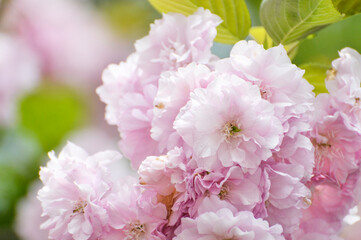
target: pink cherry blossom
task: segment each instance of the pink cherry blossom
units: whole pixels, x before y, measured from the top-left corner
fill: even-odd
[[[207,63],[214,58],[210,51],[211,46],[216,33],[216,27],[220,22],[220,18],[215,15],[211,14],[209,10],[199,9],[195,14],[188,17],[178,14],[164,14],[162,20],[156,21],[147,37],[137,41],[136,46],[136,52],[124,63],[120,63],[118,66],[112,65],[103,73],[103,80],[104,84],[97,90],[102,99],[107,105],[106,117],[109,123],[117,125],[121,136],[120,147],[125,156],[131,159],[133,167],[137,169],[142,161],[149,155],[158,155],[166,153],[168,151],[164,147],[164,139],[160,146],[158,142],[159,140],[155,135],[156,141],[151,136],[152,122],[153,117],[154,99],[157,95],[159,78],[162,73],[169,70],[177,70],[178,67],[185,66],[192,62],[201,63]],[[176,145],[171,144],[170,150]]]
[[[360,164],[361,150],[361,136],[356,129],[349,124],[348,119],[343,113],[338,112],[333,115],[327,115],[321,120],[315,123],[314,128],[311,134],[312,140],[315,147],[315,167],[314,174],[324,174],[333,177],[337,182],[344,183],[348,175],[359,168]]]
[[[266,99],[275,105],[275,113],[281,120],[284,125],[286,133],[290,130],[285,122],[292,118],[302,118],[304,114],[312,109],[312,104],[314,96],[312,92],[313,87],[303,78],[304,71],[292,64],[285,50],[282,45],[265,50],[262,45],[257,44],[255,41],[240,41],[232,49],[229,59],[222,60],[217,63],[216,70],[233,73],[245,80],[259,86],[262,98]]]
[[[191,207],[190,212],[190,216],[195,216],[199,207],[204,201],[208,201],[207,198],[215,196],[222,201],[222,205],[230,209],[234,209],[236,212],[241,211],[253,211],[258,204],[264,204],[263,194],[268,195],[267,180],[265,175],[261,169],[259,169],[253,174],[244,174],[242,170],[239,166],[234,166],[228,169],[224,168],[217,171],[211,172],[202,171],[200,168],[196,170],[193,177],[188,186],[188,192],[195,200],[194,206]]]
[[[184,67],[193,62],[207,64],[213,57],[210,50],[213,44],[213,41],[217,33],[216,26],[222,21],[218,16],[213,14],[208,10],[200,8],[195,13],[187,17],[181,14],[174,13],[164,14],[162,20],[157,20],[151,25],[151,29],[149,35],[137,41],[135,45],[136,51],[139,55],[139,66],[149,74],[158,76],[163,72],[169,70],[176,70],[180,67]]]
[[[185,183],[184,183],[187,173],[186,158],[182,149],[178,148],[173,149],[165,155],[157,157],[153,156],[148,157],[143,161],[138,170],[140,182],[146,188],[150,187],[159,194],[163,196],[167,196],[171,194],[175,191],[180,192],[185,192]]]
[[[197,162],[198,166],[210,170],[220,166],[229,167],[236,163],[240,165],[245,171],[255,171],[262,160],[264,161],[271,157],[271,150],[276,149],[279,145],[282,139],[283,130],[279,119],[274,116],[274,110],[272,105],[267,101],[262,99],[258,87],[250,84],[239,78],[233,75],[222,75],[208,85],[207,89],[197,89],[191,94],[191,98],[185,107],[182,108],[174,124],[174,127],[188,145],[192,146],[194,151],[193,160]]]
[[[357,195],[357,192],[360,187],[359,178],[360,180],[360,173],[359,171],[349,175],[344,184],[340,185],[330,178],[319,176],[313,178],[310,187],[312,194],[311,202],[312,202],[311,206],[303,211],[300,227],[306,233],[322,233],[330,235],[337,234],[341,228],[343,219],[348,213],[349,209],[355,206],[360,200]],[[327,232],[321,232],[325,230],[315,228],[317,222],[327,225]]]
[[[289,234],[298,229],[299,224],[302,216],[302,209],[308,208],[311,203],[311,194],[309,190],[305,185],[301,183],[299,177],[287,174],[287,165],[278,167],[276,165],[271,167],[266,167],[270,182],[269,197],[266,201],[266,206],[268,215],[267,219],[271,225],[278,224],[282,225],[285,234]],[[292,169],[293,173],[296,171]]]
[[[310,178],[313,166],[313,149],[309,139],[304,137],[301,133],[307,133],[311,128],[309,122],[310,114],[313,108],[314,95],[312,91],[313,87],[303,78],[304,71],[292,64],[285,50],[282,45],[265,50],[263,46],[253,41],[239,41],[233,48],[229,58],[221,60],[216,63],[216,71],[235,74],[245,80],[259,87],[262,98],[266,99],[273,104],[275,114],[280,120],[283,126],[285,135],[280,149],[274,152],[275,158],[279,161],[298,164],[305,170],[305,179]]]
[[[360,103],[361,95],[361,87],[360,89],[361,75],[360,69],[361,63],[361,55],[356,51],[352,49],[348,48],[344,48],[339,52],[340,58],[333,61],[332,65],[332,69],[328,71],[328,75],[325,82],[327,88],[329,92],[332,99],[329,104],[329,108],[334,111],[340,110],[348,115],[351,125],[357,127],[360,132],[361,130],[361,107]]]
[[[169,71],[162,74],[159,81],[158,91],[154,101],[154,115],[152,123],[151,135],[153,139],[159,141],[159,146],[161,153],[165,149],[171,150],[176,146],[180,147],[184,145],[183,141],[177,132],[173,129],[173,123],[180,110],[188,101],[190,97],[190,93],[194,91],[197,88],[205,88],[211,80],[213,80],[212,74],[209,68],[203,65],[193,63],[184,68],[179,68],[177,72],[173,71]]]
[[[69,143],[57,158],[52,152],[50,155],[50,161],[47,166],[42,168],[40,172],[40,177],[45,186],[38,192],[38,197],[41,202],[43,210],[43,216],[48,217],[48,220],[42,224],[42,228],[49,230],[49,237],[53,239],[76,239],[74,240],[96,239],[106,231],[108,227],[108,215],[103,202],[106,195],[112,191],[112,182],[117,180],[111,175],[110,167],[112,163],[121,159],[121,155],[116,152],[101,152],[94,155],[90,156],[83,150],[73,144]]]
[[[109,231],[120,239],[130,240],[135,239],[145,239],[158,240],[165,239],[165,236],[157,230],[166,223],[167,211],[165,205],[159,202],[154,192],[141,193],[140,189],[136,185],[134,179],[130,179],[126,182],[120,182],[114,187],[118,190],[113,192],[106,197],[106,208],[109,214],[109,224],[113,229],[113,231]]]
[[[282,235],[282,227],[278,225],[270,227],[268,223],[261,219],[255,219],[252,213],[246,211],[233,214],[227,207],[214,212],[207,212],[202,214],[195,219],[187,218],[183,218],[181,226],[177,230],[177,236],[173,239],[178,240],[215,239],[213,240],[232,239],[265,239],[280,240],[285,238]]]

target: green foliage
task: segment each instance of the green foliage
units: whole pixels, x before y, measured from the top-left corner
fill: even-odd
[[[262,0],[246,0],[246,2],[248,9],[249,10],[252,24],[252,26],[259,26],[261,25],[259,13],[259,10]]]
[[[313,91],[317,94],[322,93],[327,93],[327,90],[325,86],[325,79],[327,75],[327,70],[331,67],[328,65],[316,63],[309,63],[307,64],[301,65],[300,68],[304,69],[305,73],[304,78],[308,80],[308,82],[314,86],[315,87]]]
[[[160,18],[160,14],[146,1],[122,0],[123,1],[111,0],[102,0],[97,3],[99,8],[106,19],[115,30],[122,38],[131,42],[142,37],[148,33],[150,24],[156,19]]]
[[[338,11],[344,14],[349,15],[353,15],[361,12],[361,0],[332,0],[334,5]]]
[[[165,0],[148,0],[158,11],[166,13],[169,12],[176,12],[181,13],[186,15],[190,15],[196,11],[198,7],[203,7],[210,10],[212,13],[216,14],[222,18],[223,22],[217,29],[218,33],[215,41],[222,43],[229,44],[233,44],[240,40],[244,39],[248,34],[249,30],[251,26],[251,21],[247,6],[244,0],[171,0],[173,1]]]
[[[72,130],[79,126],[84,122],[85,116],[85,107],[75,92],[66,87],[53,84],[45,84],[40,87],[34,92],[24,98],[20,105],[20,122],[21,126],[33,132],[37,137],[45,152],[52,150],[61,142],[63,137]]]
[[[263,0],[261,7],[260,17],[263,25],[276,44],[282,43],[283,44],[289,44],[301,39],[321,29],[329,24],[337,22],[343,19],[344,17],[334,6],[331,0]]]
[[[315,62],[321,64],[325,64],[330,66],[332,60],[338,58],[338,51],[346,47],[350,47],[355,49],[361,52],[361,43],[360,39],[361,33],[361,14],[347,18],[343,21],[333,24],[324,29],[320,31],[312,38],[304,40],[299,46],[299,50],[297,55],[294,60],[294,64],[300,65],[311,62]]]

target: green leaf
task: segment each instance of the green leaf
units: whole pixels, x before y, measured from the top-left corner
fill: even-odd
[[[67,87],[48,83],[48,84],[43,85],[34,92],[24,98],[20,105],[20,123],[22,127],[31,131],[38,139],[42,146],[44,151],[48,151],[53,149],[62,141],[64,136],[68,133],[81,125],[85,118],[85,108],[79,96],[72,90]]]
[[[353,15],[361,12],[361,0],[332,0],[334,4],[338,11],[347,15]]]
[[[297,65],[302,65],[310,62],[314,63],[315,62],[322,64],[326,64],[331,67],[331,63],[334,59],[339,58],[338,51],[346,47],[350,47],[360,52],[361,52],[361,43],[360,39],[361,33],[361,13],[350,17],[340,22],[333,24],[326,28],[318,32],[314,38],[310,39],[306,39],[300,44],[298,53],[293,62]]]
[[[268,49],[274,46],[272,38],[268,35],[264,27],[260,26],[256,26],[258,27],[252,27],[250,30],[250,36],[258,43],[263,45],[265,49]]]
[[[300,68],[304,69],[305,73],[304,78],[308,80],[308,82],[314,86],[315,88],[313,91],[317,94],[322,93],[326,93],[328,92],[325,85],[325,79],[327,75],[327,71],[330,67],[329,65],[316,63],[306,63],[308,64],[301,65]]]
[[[248,34],[249,30],[251,26],[251,21],[247,6],[244,0],[171,0],[173,1],[165,0],[148,0],[158,11],[166,13],[169,12],[174,12],[181,13],[185,15],[189,15],[194,13],[199,7],[203,7],[210,10],[213,13],[221,17],[223,21],[221,25],[217,29],[218,33],[215,41],[226,44],[233,44],[245,38]]]
[[[337,11],[332,2],[332,0],[263,0],[261,7],[261,21],[263,25],[276,44],[289,44],[306,37],[310,34],[315,32],[332,23],[338,22],[344,18],[344,15]]]

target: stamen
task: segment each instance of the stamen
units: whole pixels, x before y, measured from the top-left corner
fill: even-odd
[[[128,226],[128,230],[125,231],[125,232],[127,236],[125,239],[126,240],[139,240],[145,235],[146,231],[145,225],[138,222],[133,222],[135,223],[129,223]]]
[[[79,213],[83,214],[84,213],[84,209],[87,205],[87,202],[82,200],[80,200],[75,203],[75,207],[73,211],[73,213]]]
[[[162,109],[166,106],[162,103],[158,103],[160,104],[156,104],[155,107],[159,109]]]
[[[225,136],[227,139],[231,137],[235,136],[242,131],[241,129],[237,127],[238,126],[232,123],[226,123],[222,131]]]
[[[333,68],[332,68],[328,70],[327,69],[327,74],[326,81],[333,80],[334,80],[337,74],[337,70]]]
[[[229,190],[229,188],[225,185],[223,185],[218,195],[218,197],[222,200],[223,200],[227,197]]]

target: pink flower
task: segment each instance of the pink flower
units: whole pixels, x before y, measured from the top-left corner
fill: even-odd
[[[137,92],[141,91],[142,73],[137,67],[138,58],[138,54],[132,54],[128,57],[126,62],[122,62],[119,64],[111,64],[104,70],[102,75],[103,85],[98,87],[96,91],[100,98],[106,105],[106,113],[105,117],[108,123],[112,125],[116,125],[119,123],[120,109],[121,100],[124,94],[128,92]]]
[[[303,211],[303,216],[301,220],[300,228],[306,233],[324,233],[330,235],[338,233],[342,226],[343,218],[347,215],[349,210],[357,204],[360,200],[357,195],[357,192],[360,187],[360,170],[354,173],[349,175],[345,183],[341,185],[337,184],[334,180],[322,176],[314,177],[309,185],[312,193],[311,206]],[[319,222],[327,225],[327,229],[317,229],[315,222]]]
[[[349,125],[348,117],[344,114],[337,111],[334,115],[327,115],[325,116],[314,124],[314,128],[311,134],[312,140],[315,147],[315,167],[314,174],[318,174],[327,175],[333,178],[338,182],[342,184],[345,182],[349,174],[357,170],[360,166],[361,148],[361,136],[357,129]]]
[[[302,228],[295,232],[292,239],[299,240],[316,240],[314,239],[321,240],[343,240],[331,229],[328,222],[318,219],[311,219],[307,221],[306,225],[303,225]]]
[[[329,92],[333,99],[330,102],[329,107],[335,111],[339,110],[347,114],[349,118],[352,125],[358,128],[359,131],[361,131],[361,101],[360,103],[361,95],[361,87],[360,89],[361,75],[360,67],[361,65],[361,55],[356,51],[350,48],[344,48],[339,52],[340,58],[333,61],[332,65],[332,69],[328,71],[328,75],[325,82],[327,88]]]
[[[246,211],[233,214],[227,207],[214,212],[206,212],[202,214],[195,219],[187,218],[183,218],[181,226],[177,230],[175,240],[183,240],[210,239],[214,240],[231,239],[267,239],[278,240],[285,239],[282,235],[282,227],[278,225],[270,227],[268,223],[261,219],[255,219],[252,213]]]
[[[15,120],[16,104],[19,97],[27,91],[36,86],[40,78],[40,72],[38,60],[32,51],[21,40],[9,35],[0,34],[0,108],[0,125],[11,125]]]
[[[153,116],[153,101],[157,90],[156,86],[152,84],[148,84],[142,88],[142,93],[133,92],[129,92],[123,95],[120,104],[120,112],[118,120],[118,129],[121,135],[120,148],[124,155],[131,160],[133,168],[137,169],[143,160],[150,155],[158,155],[162,154],[158,150],[158,142],[151,138],[151,123]]]
[[[285,235],[289,234],[298,229],[299,224],[302,216],[302,209],[308,208],[311,204],[311,194],[308,188],[300,182],[300,176],[302,179],[302,175],[297,176],[297,170],[294,169],[288,170],[288,165],[281,166],[275,165],[271,167],[266,167],[270,182],[269,197],[266,201],[266,206],[268,215],[267,219],[271,225],[276,224],[282,225]],[[289,175],[291,174],[295,174],[295,176]]]
[[[302,118],[304,114],[311,110],[314,97],[312,91],[313,87],[303,78],[304,71],[292,64],[283,46],[282,45],[265,50],[262,45],[257,44],[255,41],[240,41],[232,49],[229,59],[219,61],[216,66],[216,70],[229,73],[233,73],[251,83],[259,86],[261,95],[265,99],[269,101],[274,105],[276,114],[284,124],[285,132],[289,132],[287,121],[292,118]]]
[[[164,72],[170,70],[177,70],[178,67],[185,66],[192,62],[201,63],[208,63],[211,59],[212,55],[210,51],[211,46],[216,33],[216,27],[220,22],[220,18],[212,14],[208,10],[200,9],[194,14],[188,17],[178,14],[164,14],[163,19],[155,22],[148,36],[136,42],[136,52],[132,56],[128,58],[126,63],[120,63],[118,66],[112,65],[103,73],[103,85],[97,91],[101,98],[107,105],[107,110],[106,117],[109,123],[117,125],[121,136],[120,147],[125,156],[131,159],[133,167],[137,169],[142,161],[149,155],[158,155],[163,154],[172,149],[176,140],[172,139],[173,144],[170,144],[169,149],[165,149],[165,144],[163,139],[159,146],[160,139],[155,135],[156,140],[152,139],[151,134],[154,103],[154,99],[157,94],[159,77]],[[172,124],[170,121],[167,126]]]
[[[328,72],[328,76],[325,83],[328,90],[331,95],[336,96],[342,102],[355,104],[356,97],[361,97],[360,87],[361,79],[361,72],[360,68],[361,62],[361,56],[356,50],[349,48],[343,48],[339,53],[340,57],[332,62],[333,69]]]
[[[134,179],[130,179],[125,182],[119,182],[116,186],[116,190],[104,199],[107,201],[106,208],[109,214],[109,225],[114,229],[110,233],[118,237],[117,239],[133,240],[134,239],[145,239],[156,240],[165,239],[164,235],[157,230],[166,223],[167,211],[165,205],[158,202],[155,192],[150,192],[142,193],[135,183]]]
[[[262,99],[258,87],[252,85],[233,75],[221,75],[204,89],[197,89],[191,94],[191,98],[185,107],[182,108],[174,124],[175,128],[187,144],[193,147],[193,159],[198,165],[206,170],[211,170],[219,166],[229,167],[236,163],[240,165],[245,172],[250,171],[254,172],[257,168],[262,160],[264,161],[271,157],[271,150],[276,149],[279,145],[282,139],[283,130],[279,119],[274,116],[273,106],[267,101]]]
[[[212,172],[201,171],[201,169],[197,169],[194,174],[193,178],[188,187],[188,192],[195,199],[195,203],[190,210],[190,216],[194,216],[201,204],[209,198],[215,197],[220,200],[223,207],[235,210],[235,212],[242,211],[253,211],[258,204],[264,204],[263,195],[268,195],[267,182],[266,176],[260,168],[253,174],[244,174],[242,170],[239,166],[234,166],[229,169],[225,168]]]
[[[213,14],[208,10],[204,10],[203,8],[199,8],[194,14],[187,17],[181,14],[173,13],[163,14],[163,19],[157,20],[151,25],[151,29],[149,35],[137,41],[135,45],[136,50],[139,55],[139,66],[151,75],[159,75],[163,72],[169,70],[176,70],[180,67],[184,67],[193,62],[207,64],[213,57],[210,50],[213,44],[213,40],[217,34],[216,27],[222,21],[219,17]]]
[[[213,78],[209,68],[203,65],[198,65],[193,63],[184,68],[179,68],[178,71],[169,71],[162,74],[159,83],[157,95],[154,101],[154,115],[152,123],[151,137],[159,142],[160,153],[164,151],[164,149],[171,150],[176,146],[180,147],[185,144],[173,127],[173,123],[181,108],[186,105],[190,97],[190,93],[194,91],[197,88],[205,88]]]
[[[38,192],[38,197],[42,204],[43,212],[43,216],[48,217],[48,220],[42,224],[42,228],[49,230],[49,238],[62,240],[69,239],[81,240],[92,239],[96,239],[108,230],[108,215],[103,202],[106,195],[112,192],[112,184],[118,179],[110,172],[111,164],[121,159],[121,155],[116,152],[101,152],[89,157],[86,152],[73,144],[69,143],[60,154],[58,158],[52,153],[50,153],[50,161],[46,167],[41,168],[40,177],[45,186]]]
[[[310,115],[313,108],[314,95],[312,91],[313,87],[303,78],[304,71],[292,64],[283,46],[282,45],[265,50],[262,45],[258,44],[254,41],[239,41],[233,48],[230,54],[230,58],[220,60],[216,65],[216,71],[221,72],[232,73],[249,82],[259,87],[262,98],[268,100],[274,107],[275,116],[279,118],[282,124],[285,135],[280,149],[274,152],[274,156],[277,161],[296,164],[305,169],[305,179],[310,178],[313,166],[313,149],[309,139],[301,135],[310,131],[311,127],[309,123]]]
[[[175,191],[180,192],[185,192],[185,180],[187,173],[186,158],[182,149],[176,148],[170,151],[165,155],[157,157],[153,156],[148,157],[143,161],[138,170],[140,180],[140,184],[144,185],[145,188],[151,188],[159,194],[163,196],[167,196],[171,194]]]

